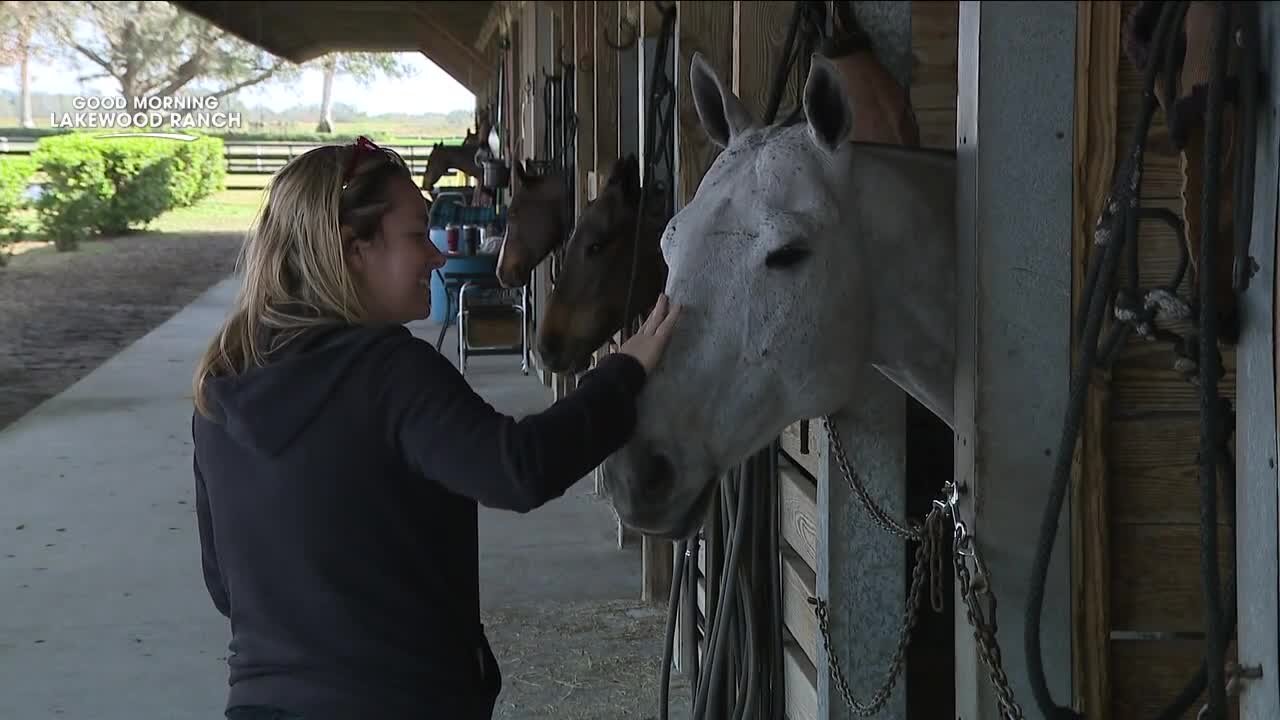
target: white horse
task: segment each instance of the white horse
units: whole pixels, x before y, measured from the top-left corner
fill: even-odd
[[[955,153],[849,142],[854,114],[834,65],[815,54],[803,94],[804,123],[762,128],[698,53],[691,62],[691,89],[698,116],[710,139],[723,150],[704,176],[693,199],[666,225],[661,248],[669,268],[666,293],[684,308],[678,328],[639,401],[636,436],[603,464],[605,491],[623,523],[655,536],[684,539],[697,531],[721,474],[761,449],[791,423],[838,412],[858,401],[859,366],[870,364],[952,426],[955,345]]]

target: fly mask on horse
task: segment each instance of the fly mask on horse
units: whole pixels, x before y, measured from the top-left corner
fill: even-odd
[[[588,366],[593,352],[630,321],[652,307],[665,283],[666,267],[662,260],[659,239],[670,216],[666,198],[657,193],[646,196],[646,209],[641,211],[641,180],[638,159],[629,154],[614,165],[605,187],[584,209],[565,248],[563,262],[541,317],[537,341],[538,352],[545,366],[555,372],[581,372]],[[627,303],[630,290],[629,319]]]
[[[566,216],[566,185],[561,171],[557,169],[545,175],[534,175],[518,161],[514,166],[515,184],[507,211],[505,235],[497,262],[496,275],[501,285],[509,289],[526,285],[538,264],[565,241],[572,220]]]
[[[872,365],[951,425],[953,412],[955,277],[955,153],[850,142],[855,114],[833,63],[815,54],[803,93],[804,123],[761,127],[699,54],[693,55],[690,85],[697,113],[711,140],[723,149],[702,180],[693,199],[668,223],[660,245],[668,268],[666,293],[684,309],[661,364],[651,375],[639,400],[636,432],[631,442],[604,462],[604,488],[622,522],[654,536],[688,538],[700,525],[718,479],[796,421],[833,413],[857,401],[859,366]]]

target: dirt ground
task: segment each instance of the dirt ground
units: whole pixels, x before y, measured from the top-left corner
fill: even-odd
[[[660,671],[667,609],[626,600],[607,603],[551,603],[508,608],[484,614],[485,628],[503,671],[503,687],[494,716],[496,720],[598,720],[658,718]],[[689,691],[685,677],[671,673],[670,720],[688,719]]]
[[[196,235],[141,234],[85,244],[79,251],[68,253],[39,250],[15,256],[0,271],[0,429],[8,425],[45,400],[52,397],[164,321],[232,271],[241,236],[231,233]]]
[[[39,250],[14,257],[0,272],[0,430],[70,385],[180,310],[233,270],[241,235],[234,233],[137,235],[90,243],[74,254]],[[500,720],[657,718],[659,673],[666,609],[636,602],[507,607],[487,614],[484,621],[505,676],[496,714]],[[687,718],[688,692],[684,679],[672,673],[671,719]]]

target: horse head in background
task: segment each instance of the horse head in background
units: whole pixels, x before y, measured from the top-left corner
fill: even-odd
[[[667,269],[658,242],[669,217],[666,199],[660,195],[650,195],[641,211],[641,174],[637,157],[629,155],[615,163],[606,184],[583,211],[566,246],[563,260],[540,321],[536,347],[544,366],[556,373],[576,373],[587,369],[593,352],[627,324],[653,306],[665,283]]]
[[[483,176],[475,156],[487,141],[487,129],[484,135],[469,130],[461,145],[447,145],[443,143],[434,143],[425,169],[421,186],[423,190],[431,190],[441,178],[455,171],[461,171],[469,177],[476,178]]]
[[[856,106],[850,138],[854,142],[880,143],[916,147],[920,144],[919,126],[911,103],[909,89],[897,81],[876,55],[870,36],[858,22],[849,3],[835,3],[836,17],[836,32],[822,44],[821,54],[830,61],[838,72],[838,79],[847,99]]]
[[[496,276],[504,288],[516,288],[526,285],[538,264],[564,242],[573,223],[567,215],[566,185],[561,171],[557,169],[543,175],[533,175],[521,162],[513,163],[513,186],[506,219],[506,232],[497,262]]]
[[[703,177],[694,197],[667,225],[660,244],[667,265],[666,294],[684,309],[661,365],[651,374],[639,399],[634,439],[603,463],[604,490],[622,522],[651,535],[686,538],[700,526],[719,478],[798,420],[832,414],[856,401],[861,367],[874,367],[951,425],[955,345],[955,153],[849,141],[860,112],[876,112],[851,103],[838,68],[825,57],[815,54],[803,91],[803,120],[797,124],[761,126],[697,53],[692,59],[690,85],[697,114],[710,139],[723,149]]]

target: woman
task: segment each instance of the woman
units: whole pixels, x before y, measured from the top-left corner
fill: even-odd
[[[641,332],[583,377],[576,391],[541,413],[516,421],[486,404],[448,360],[402,325],[430,315],[429,278],[444,259],[428,239],[427,204],[400,158],[362,138],[355,145],[318,148],[292,161],[273,178],[265,206],[247,239],[241,261],[245,281],[235,307],[198,366],[194,382],[194,466],[204,577],[214,604],[231,624],[227,717],[332,720],[363,718],[490,718],[502,681],[479,616],[477,505],[528,512],[559,496],[629,439],[637,394],[662,354],[677,314],[661,299]]]

